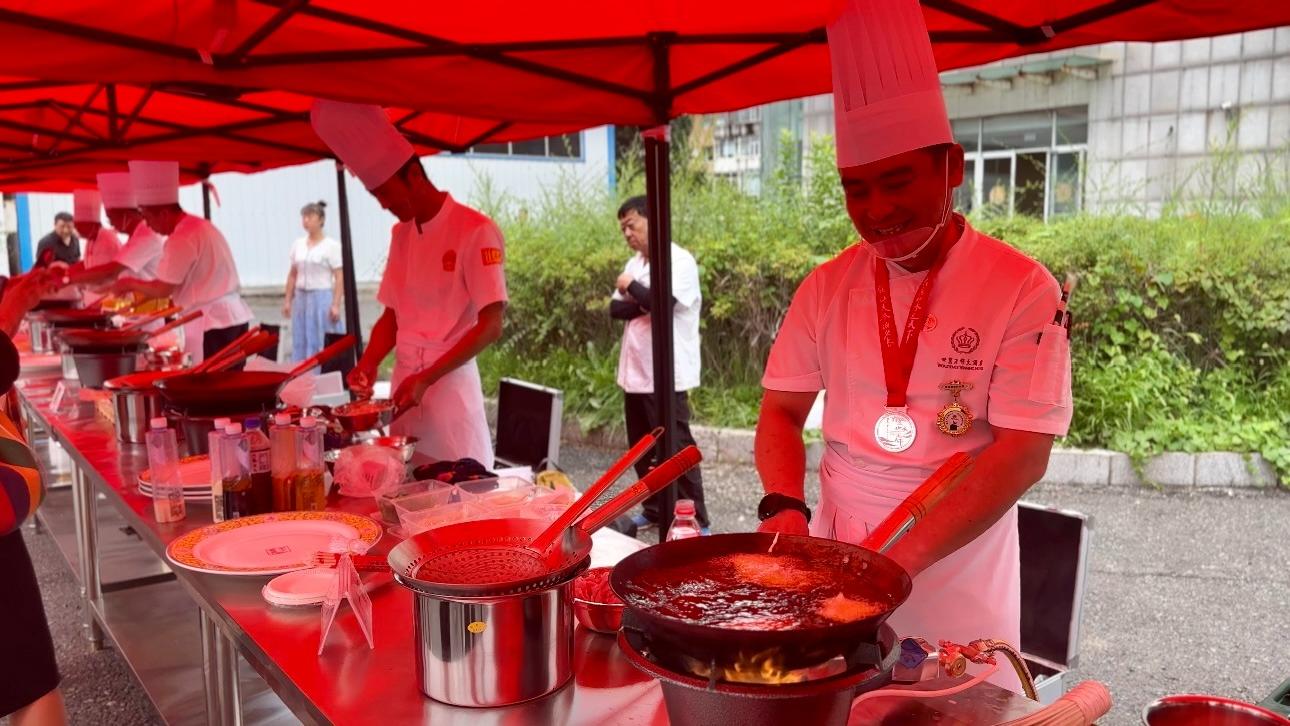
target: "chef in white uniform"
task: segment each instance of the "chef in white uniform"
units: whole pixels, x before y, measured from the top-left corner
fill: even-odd
[[[813,271],[798,289],[771,352],[763,380],[765,391],[757,430],[756,459],[766,496],[760,504],[761,530],[829,537],[856,544],[946,459],[958,451],[973,453],[976,466],[959,487],[888,552],[915,577],[912,596],[889,620],[899,634],[966,643],[976,638],[998,638],[1019,646],[1019,566],[1016,502],[1045,472],[1053,438],[1066,432],[1070,423],[1069,353],[1063,328],[1051,324],[1060,299],[1058,284],[1043,266],[1002,242],[975,231],[964,218],[951,212],[951,193],[964,177],[963,149],[953,142],[923,16],[917,0],[847,0],[845,12],[827,28],[833,65],[838,166],[849,213],[862,239]],[[812,514],[804,503],[803,424],[820,390],[825,391],[820,507]],[[1020,685],[1010,668],[1001,668],[991,679],[1016,690]]]
[[[200,310],[204,314],[184,327],[185,348],[195,363],[223,347],[248,329],[253,313],[240,296],[240,280],[229,245],[217,228],[206,219],[186,213],[178,203],[179,167],[174,161],[130,161],[129,165],[133,189],[141,212],[149,227],[166,237],[154,280],[125,275],[113,287],[118,292],[138,292],[147,297],[169,297],[186,312]]]
[[[75,228],[85,242],[85,250],[81,262],[73,266],[68,277],[69,282],[81,282],[75,279],[79,272],[100,267],[113,261],[121,249],[120,240],[115,229],[102,225],[102,204],[99,190],[85,188],[73,190],[73,217]],[[101,293],[86,290],[82,292],[82,302],[86,305],[92,305],[102,298]]]
[[[144,280],[154,280],[163,247],[163,238],[148,227],[138,207],[128,172],[108,172],[97,175],[98,189],[106,216],[114,231],[127,235],[127,240],[110,262],[89,266],[71,276],[72,283],[90,286],[112,283],[122,274],[128,272],[134,277]]]
[[[374,327],[368,345],[349,378],[351,389],[360,395],[370,395],[379,364],[393,348],[397,357],[393,378],[395,404],[404,411],[391,427],[395,433],[419,437],[418,452],[438,460],[475,459],[488,468],[494,465],[491,438],[485,415],[481,384],[475,357],[501,336],[507,296],[504,269],[504,246],[500,229],[487,217],[431,184],[414,150],[378,107],[320,100],[312,108],[312,123],[317,134],[378,200],[382,206],[397,216],[378,299],[386,308]]]

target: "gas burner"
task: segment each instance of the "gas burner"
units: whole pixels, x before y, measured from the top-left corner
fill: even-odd
[[[765,666],[777,682],[747,682],[757,679],[763,666],[774,661],[767,658],[750,658],[744,666],[722,669],[722,676],[736,669],[739,682],[724,680],[710,669],[685,656],[657,657],[645,643],[641,632],[632,625],[629,612],[618,636],[619,646],[632,665],[660,681],[670,721],[676,726],[725,726],[732,723],[751,726],[802,723],[844,726],[847,722],[852,701],[856,695],[885,686],[891,681],[892,671],[900,655],[899,644],[892,628],[883,624],[876,643],[869,648],[858,648],[856,652],[875,654],[873,658],[856,657],[846,660],[838,658],[807,668],[777,672],[773,666]],[[679,661],[689,663],[690,668],[668,665]]]

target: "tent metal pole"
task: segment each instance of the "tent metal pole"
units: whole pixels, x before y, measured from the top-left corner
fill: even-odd
[[[677,453],[675,422],[675,395],[673,337],[670,211],[670,149],[669,126],[663,125],[643,130],[648,208],[651,309],[651,326],[655,409],[663,434],[655,450],[656,464]],[[664,541],[671,523],[676,496],[676,485],[670,485],[661,492],[658,527],[659,542]]]
[[[363,343],[355,268],[354,264],[352,236],[350,223],[346,182],[344,168],[340,162],[336,162],[336,173],[342,255],[342,266],[346,327],[346,332],[355,337],[355,357],[361,357],[363,350]]]
[[[208,183],[208,179],[203,179],[201,184],[203,215],[206,220],[211,220],[211,210],[210,187]]]

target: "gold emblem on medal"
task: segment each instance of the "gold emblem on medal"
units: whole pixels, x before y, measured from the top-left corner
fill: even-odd
[[[936,422],[938,429],[944,434],[957,437],[962,436],[969,432],[974,420],[974,416],[969,408],[961,404],[959,399],[962,392],[973,388],[972,384],[954,380],[941,384],[940,388],[951,393],[952,401],[942,408],[937,415]]]

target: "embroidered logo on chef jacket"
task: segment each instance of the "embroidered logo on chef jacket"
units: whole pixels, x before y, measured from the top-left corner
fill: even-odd
[[[482,259],[483,265],[487,266],[501,264],[503,260],[503,254],[501,249],[492,247],[481,248]]]
[[[929,314],[924,325],[924,332],[932,332],[937,328],[938,320],[934,314]]]
[[[965,355],[975,352],[980,343],[980,337],[978,333],[974,328],[968,327],[960,327],[954,332],[950,338],[951,346],[956,353]]]
[[[452,272],[455,270],[456,262],[456,254],[455,250],[449,250],[444,253],[442,260],[443,270],[446,272]]]

